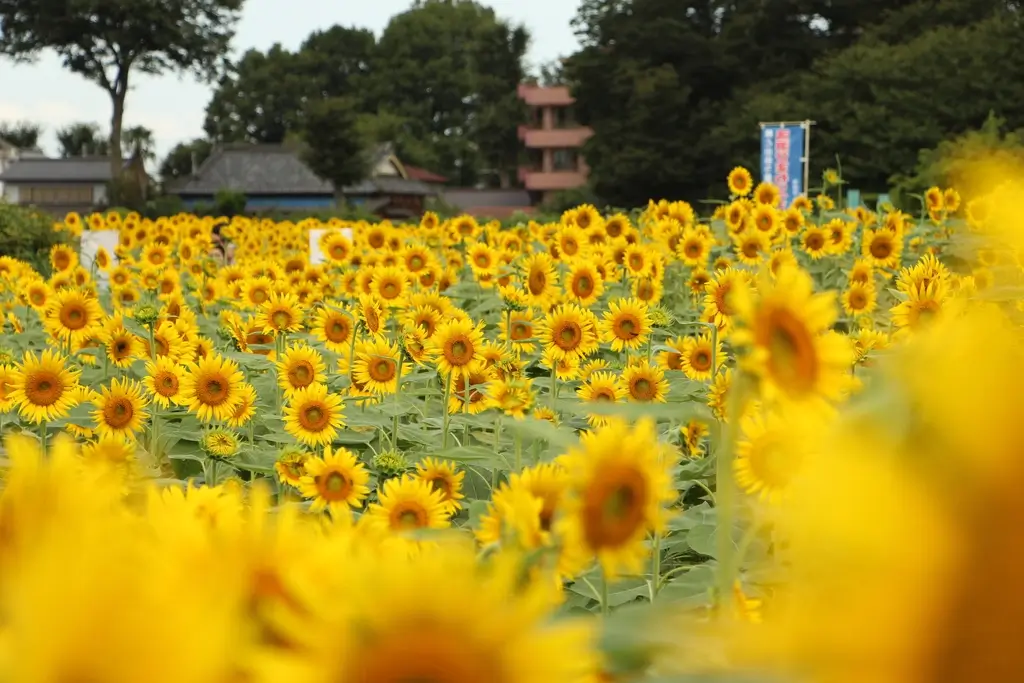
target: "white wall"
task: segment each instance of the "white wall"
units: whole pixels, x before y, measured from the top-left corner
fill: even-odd
[[[12,204],[17,204],[19,201],[19,189],[17,185],[12,185],[8,184],[3,189],[3,195],[6,200],[7,201]]]
[[[93,189],[93,201],[95,205],[107,203],[107,186],[103,184],[96,184]]]

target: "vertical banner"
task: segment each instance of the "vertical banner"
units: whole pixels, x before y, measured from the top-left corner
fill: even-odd
[[[351,241],[354,239],[353,229],[348,227],[335,229],[311,229],[309,232],[309,260],[310,264],[317,265],[326,261],[326,257],[320,248],[320,241],[325,233],[336,231],[341,233]]]
[[[809,125],[805,123],[761,123],[761,181],[772,183],[778,187],[781,195],[780,206],[787,209],[795,198],[806,193],[806,146]]]
[[[108,273],[93,267],[99,249],[104,248],[113,265],[119,262],[115,254],[119,241],[120,236],[118,230],[102,230],[98,231],[86,230],[81,234],[79,261],[86,270],[94,271],[94,278],[101,287],[105,289],[108,283]]]

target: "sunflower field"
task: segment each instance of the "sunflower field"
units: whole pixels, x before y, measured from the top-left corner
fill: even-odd
[[[0,515],[0,680],[37,683],[235,683],[246,681],[397,683],[562,683],[612,681],[1016,681],[1024,672],[1016,635],[1024,615],[1024,546],[1017,542],[1024,523],[1024,408],[1023,187],[995,173],[975,198],[941,187],[927,191],[919,214],[841,206],[843,178],[828,170],[815,196],[780,207],[778,190],[737,167],[727,178],[731,199],[704,216],[684,201],[653,201],[641,211],[608,215],[583,205],[552,221],[510,226],[427,214],[416,224],[263,220],[70,214],[59,224],[47,274],[11,257],[0,257],[0,429],[4,437]],[[117,232],[117,248],[82,263],[77,244],[87,231]],[[216,232],[236,246],[230,263],[214,247]]]

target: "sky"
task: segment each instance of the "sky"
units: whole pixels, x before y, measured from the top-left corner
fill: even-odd
[[[109,130],[111,104],[108,95],[99,87],[77,75],[64,70],[54,54],[46,52],[33,64],[23,65],[0,59],[0,121],[30,120],[45,126],[42,142],[43,151],[55,155],[58,150],[54,130],[73,122],[86,121],[99,123],[104,131]],[[338,24],[372,29],[378,36],[392,15],[405,11],[412,4],[409,0],[246,0],[232,48],[236,56],[251,48],[265,50],[277,42],[289,49],[296,49],[311,32]],[[156,76],[134,73],[126,105],[125,126],[141,125],[155,131],[157,157],[161,158],[177,143],[201,136],[205,108],[211,96],[211,87],[174,74]],[[578,46],[569,25],[580,0],[482,0],[483,4],[492,6],[500,17],[527,25],[533,40],[527,57],[530,64],[537,64],[571,54]]]

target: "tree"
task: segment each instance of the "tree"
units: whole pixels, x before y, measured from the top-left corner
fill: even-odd
[[[516,86],[525,79],[523,61],[530,37],[523,26],[510,26],[501,22],[481,28],[475,52],[475,89],[477,100],[477,110],[471,134],[480,152],[483,169],[496,175],[501,187],[509,187],[516,172],[520,153],[520,142],[518,138],[518,127],[526,118],[525,106],[518,96]]]
[[[59,147],[59,152],[62,158],[93,156],[105,156],[109,149],[109,142],[101,132],[99,125],[92,123],[73,123],[57,131],[56,135]]]
[[[254,49],[246,52],[232,71],[221,79],[207,108],[204,130],[211,139],[220,142],[281,143],[289,130],[294,130],[298,124],[298,115],[312,89],[307,77],[299,70],[297,56],[275,43],[266,54]]]
[[[13,123],[0,123],[0,139],[4,140],[16,147],[23,149],[34,149],[38,147],[38,141],[44,128],[40,125],[25,121],[20,121]]]
[[[126,100],[132,70],[155,74],[172,70],[189,72],[208,81],[220,72],[244,0],[137,0],[127,3],[122,0],[0,0],[0,52],[21,60],[30,60],[46,49],[55,50],[66,68],[101,86],[110,98],[112,107],[109,141],[112,174],[119,178],[122,165],[121,139]]]
[[[153,131],[143,126],[135,126],[123,129],[122,140],[122,146],[128,150],[132,156],[140,158],[144,161],[151,161],[155,159],[155,141]]]
[[[369,170],[365,145],[359,134],[358,125],[359,117],[357,103],[351,99],[339,98],[311,101],[304,112],[305,149],[303,155],[306,162],[315,173],[333,183],[339,196],[344,188],[363,179]]]
[[[159,170],[160,176],[165,182],[171,179],[184,178],[190,176],[195,168],[202,164],[211,154],[213,146],[211,142],[205,139],[198,138],[186,143],[179,143],[172,148],[161,164]]]

